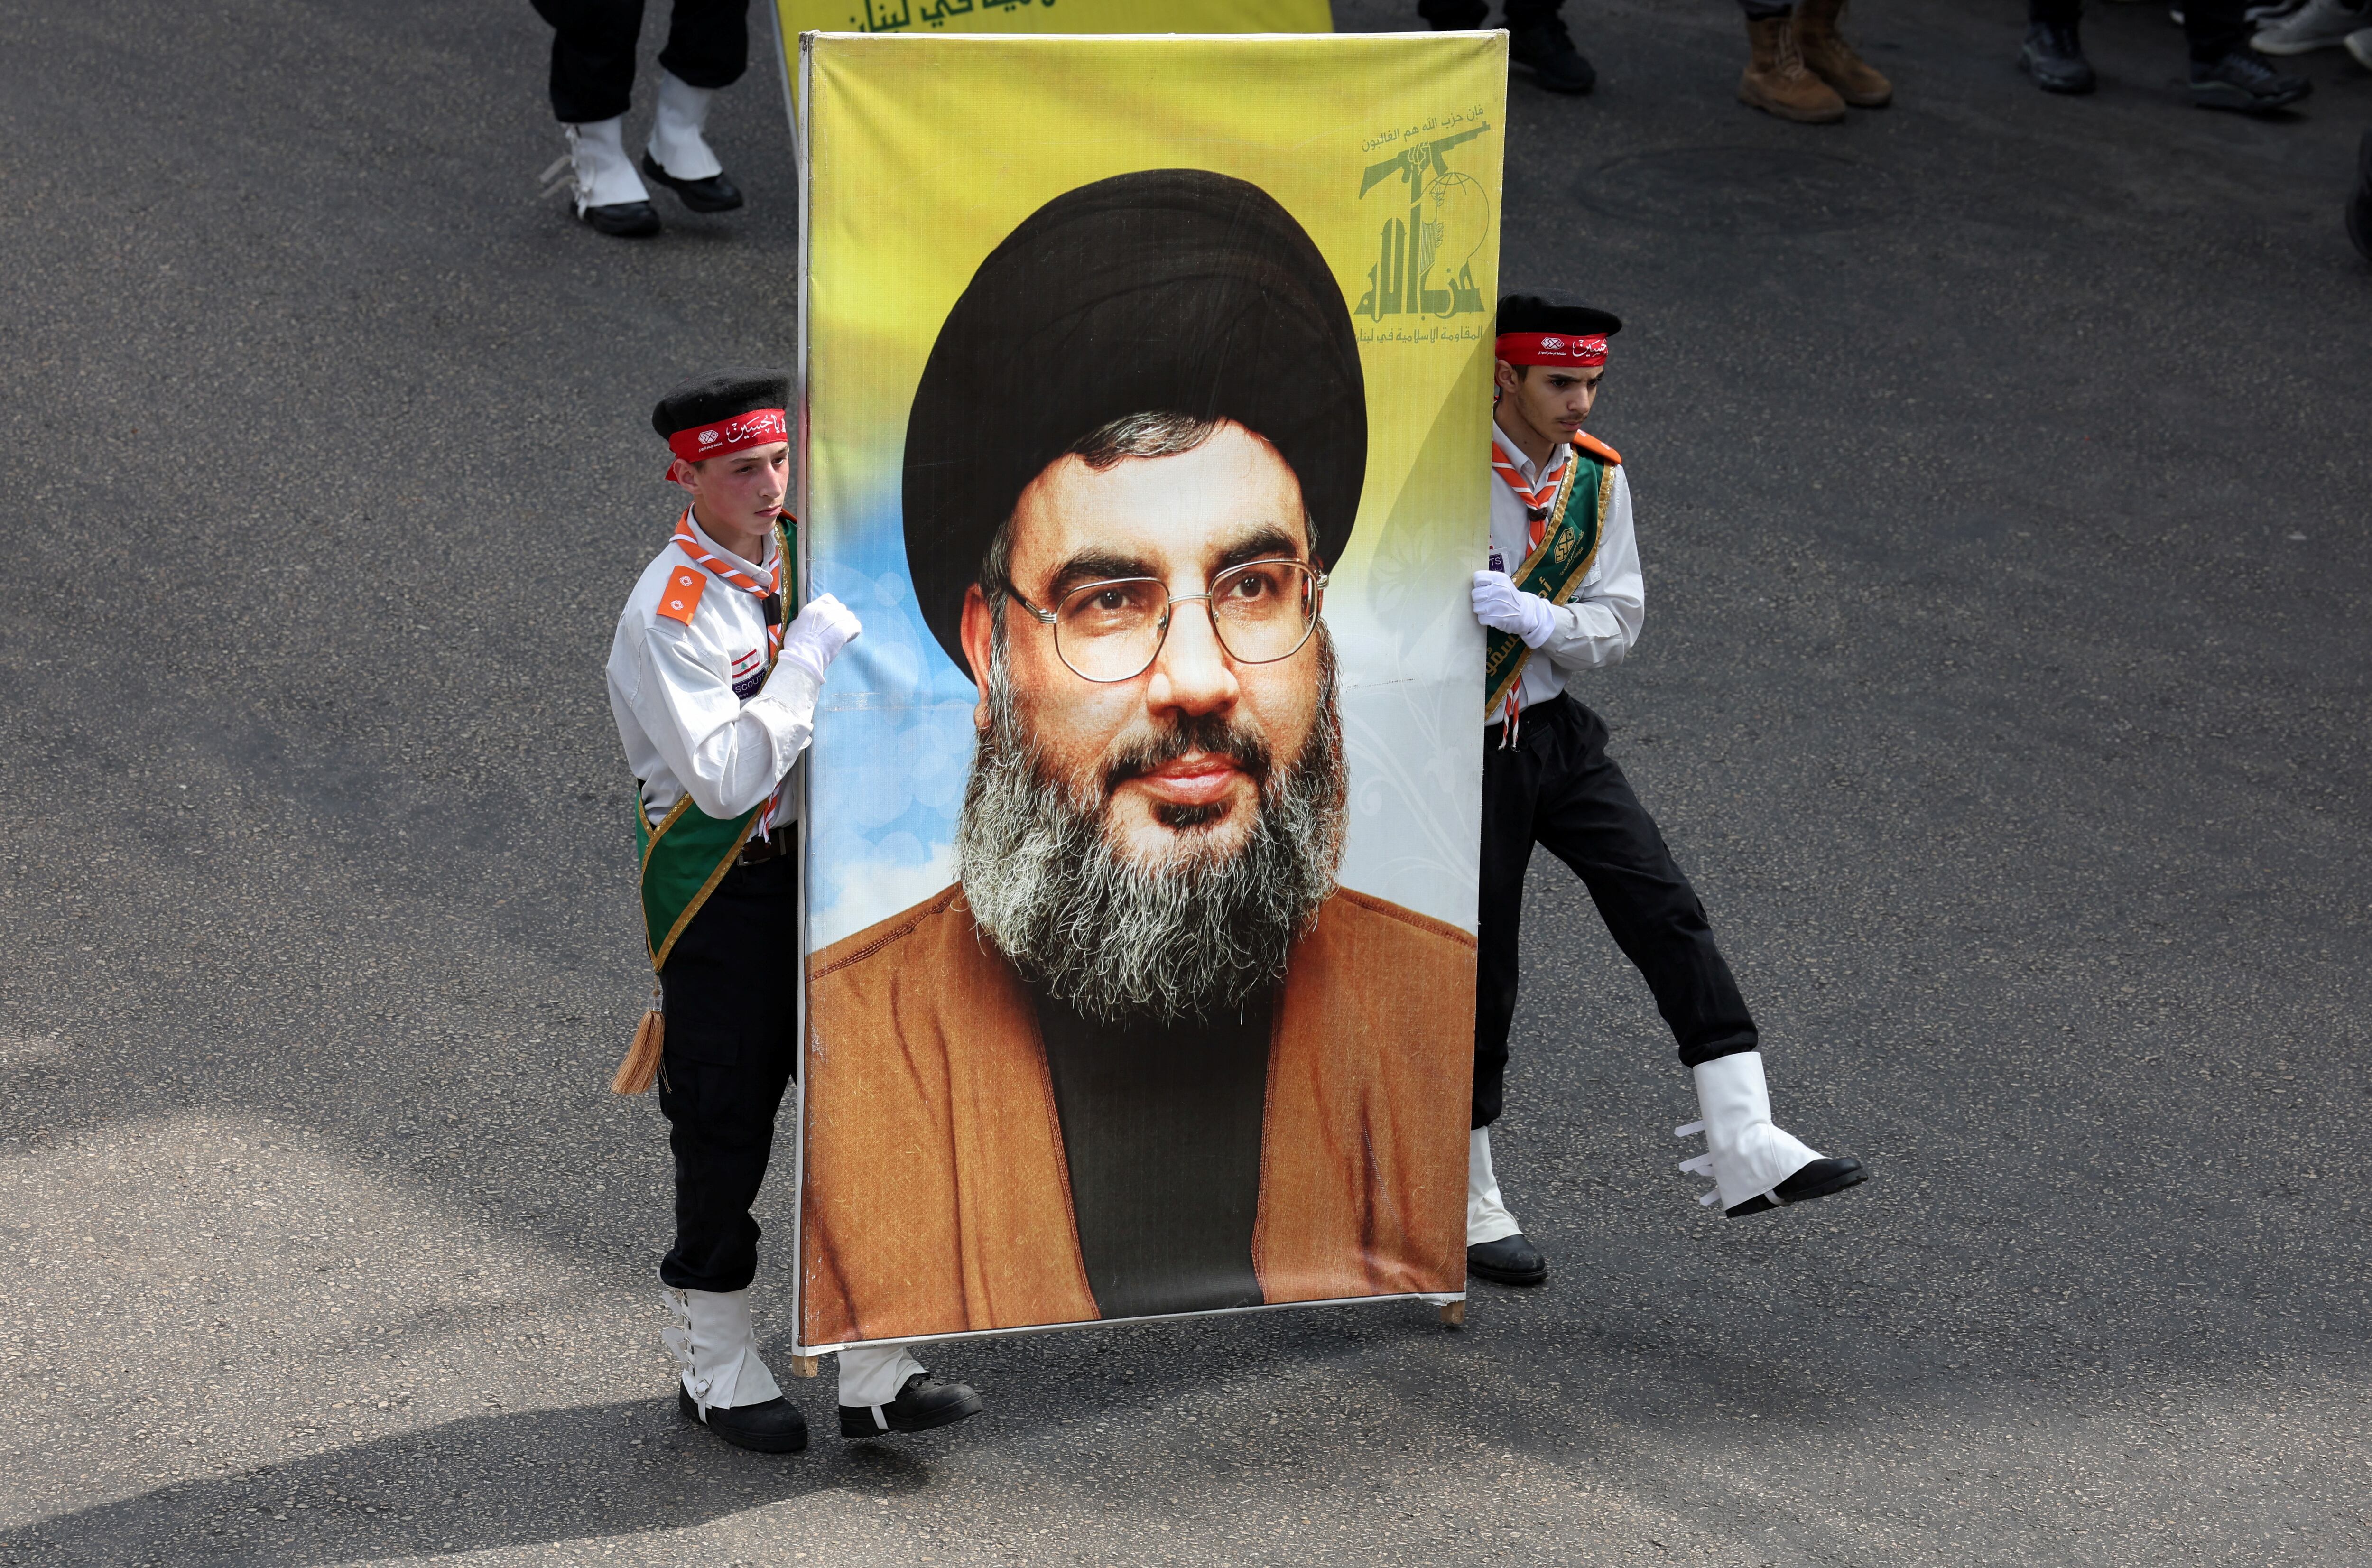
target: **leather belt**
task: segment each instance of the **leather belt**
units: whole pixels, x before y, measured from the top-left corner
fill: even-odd
[[[775,829],[771,834],[761,836],[754,835],[745,842],[736,863],[743,865],[758,864],[793,854],[796,847],[796,827],[793,825]]]

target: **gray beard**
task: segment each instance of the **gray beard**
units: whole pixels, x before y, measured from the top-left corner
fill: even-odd
[[[1321,624],[1320,710],[1308,741],[1291,765],[1276,767],[1258,734],[1217,717],[1185,723],[1108,760],[1099,776],[1070,786],[1052,777],[1013,701],[1001,622],[992,644],[989,727],[979,738],[956,841],[959,878],[974,920],[1021,973],[1090,1020],[1108,1027],[1139,1019],[1167,1023],[1238,1015],[1248,1002],[1284,977],[1290,949],[1335,889],[1344,834],[1346,787],[1331,643]],[[1113,845],[1110,819],[1112,790],[1125,779],[1193,749],[1227,751],[1260,785],[1251,835],[1232,854],[1210,849],[1198,807],[1156,813],[1180,838],[1180,853],[1156,868],[1132,864]]]

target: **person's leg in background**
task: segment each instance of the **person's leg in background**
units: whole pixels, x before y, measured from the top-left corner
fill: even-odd
[[[714,94],[739,79],[746,70],[749,51],[748,0],[674,0],[669,40],[658,59],[661,69],[657,110],[641,168],[645,175],[673,192],[693,212],[710,213],[738,209],[745,201],[704,138],[704,125]]]
[[[2079,30],[2082,0],[2029,0],[2029,26],[2020,52],[2018,65],[2045,91],[2063,94],[2092,93],[2098,82],[2095,72],[2082,52]]]
[[[1826,123],[1843,120],[1847,112],[1845,101],[1832,87],[1807,68],[1797,45],[1793,5],[1787,0],[1742,0],[1750,50],[1750,60],[1737,90],[1739,102],[1797,123]]]
[[[2358,154],[2357,185],[2346,210],[2346,226],[2352,241],[2366,261],[2372,261],[2372,130],[2366,130],[2359,142]]]
[[[2199,107],[2261,114],[2285,108],[2308,97],[2312,84],[2305,78],[2280,73],[2250,45],[2245,0],[2184,0],[2184,25],[2190,55],[2189,86],[2193,103]]]
[[[1796,0],[1794,20],[1796,51],[1806,68],[1828,85],[1849,106],[1866,109],[1883,108],[1891,101],[1891,82],[1854,51],[1838,30],[1849,0]]]
[[[2372,27],[2372,0],[2306,0],[2305,4],[2285,14],[2274,17],[2262,16],[2259,6],[2250,4],[2248,20],[2253,29],[2252,48],[2268,56],[2301,54],[2346,43],[2352,35]]]
[[[537,12],[554,30],[551,57],[550,91],[553,110],[568,144],[568,155],[546,172],[548,180],[564,168],[573,173],[575,215],[599,232],[626,238],[657,234],[660,225],[645,189],[622,146],[622,118],[629,108],[643,0],[532,0]]]
[[[1574,45],[1567,27],[1560,13],[1563,0],[1506,0],[1505,16],[1510,33],[1510,54],[1513,62],[1529,68],[1537,84],[1550,90],[1569,95],[1587,95],[1596,84],[1596,70]]]
[[[1595,86],[1596,71],[1576,49],[1559,12],[1563,0],[1506,0],[1503,22],[1509,31],[1511,62],[1528,68],[1538,84],[1550,90],[1573,95],[1587,94]],[[1479,29],[1488,26],[1489,0],[1418,0],[1418,15],[1436,30]]]
[[[1436,30],[1471,30],[1486,27],[1489,12],[1488,0],[1419,0],[1417,9],[1420,17]]]

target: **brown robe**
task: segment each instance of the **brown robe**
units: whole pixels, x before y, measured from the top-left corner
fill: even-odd
[[[818,952],[810,958],[800,1342],[812,1347],[1099,1318],[1077,1240],[1062,1133],[1033,1002],[1016,972],[977,929],[957,887]],[[1332,895],[1290,956],[1270,1051],[1252,1262],[1265,1303],[1463,1291],[1466,1174],[1473,1038],[1475,938],[1453,926],[1346,889]]]

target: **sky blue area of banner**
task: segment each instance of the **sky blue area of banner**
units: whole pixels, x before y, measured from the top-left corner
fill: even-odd
[[[809,786],[810,916],[819,946],[854,929],[834,911],[861,885],[870,893],[860,900],[873,915],[905,907],[951,880],[948,859],[973,747],[975,688],[946,655],[924,621],[912,589],[896,491],[871,494],[810,536],[809,572],[815,593],[831,593],[856,613],[865,629],[831,668],[818,720]]]

